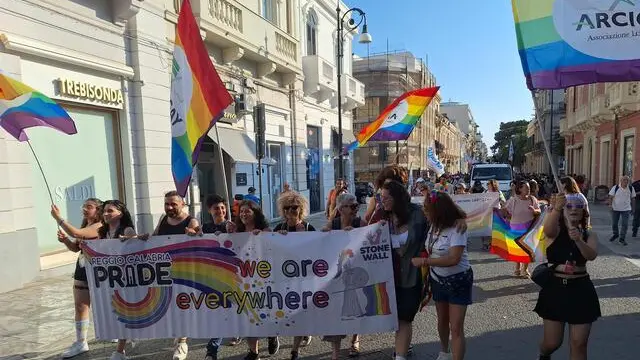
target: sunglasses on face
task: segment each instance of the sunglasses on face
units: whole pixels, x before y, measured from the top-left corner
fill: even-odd
[[[285,206],[284,205],[283,210],[286,212],[291,210],[296,211],[298,210],[299,206],[295,205],[290,205],[292,206]]]
[[[358,209],[358,204],[347,204],[349,205],[344,205],[343,208],[350,208],[354,210]]]

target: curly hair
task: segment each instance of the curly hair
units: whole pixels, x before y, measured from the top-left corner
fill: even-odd
[[[254,215],[254,227],[259,230],[263,230],[269,227],[269,223],[268,223],[264,214],[260,206],[254,202],[249,200],[244,200],[240,202],[238,209],[240,209],[243,207],[248,207],[253,211]],[[246,227],[244,223],[240,219],[239,213],[235,218],[234,221],[237,226],[237,232],[247,232]]]
[[[304,196],[299,193],[295,191],[286,191],[288,192],[281,193],[277,201],[277,205],[280,216],[285,217],[284,207],[289,205],[295,205],[299,207],[300,211],[300,220],[304,219],[309,213],[309,204],[307,200]]]
[[[383,185],[389,180],[398,182],[405,185],[408,183],[408,170],[405,168],[398,165],[390,165],[381,170],[377,177],[375,181],[375,187],[378,189],[382,189]]]

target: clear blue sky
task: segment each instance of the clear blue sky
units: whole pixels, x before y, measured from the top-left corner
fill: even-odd
[[[499,123],[522,119],[529,120],[534,110],[530,93],[527,89],[517,50],[514,26],[510,1],[504,0],[475,1],[469,0],[442,1],[422,0],[345,0],[349,6],[362,8],[367,14],[369,30],[373,37],[369,50],[373,53],[386,51],[388,37],[390,50],[409,50],[417,57],[423,58],[428,55],[428,64],[441,87],[440,93],[444,101],[457,101],[469,104],[486,143],[490,147],[494,142],[494,134],[498,129]],[[354,52],[361,56],[367,56],[367,45],[355,44]]]

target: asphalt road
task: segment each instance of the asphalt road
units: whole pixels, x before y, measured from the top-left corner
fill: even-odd
[[[480,250],[479,239],[472,239],[470,247],[471,259],[475,274],[474,295],[474,304],[469,307],[465,328],[467,339],[467,359],[488,360],[534,359],[537,355],[537,345],[542,335],[542,322],[533,311],[537,297],[538,287],[529,280],[512,277],[513,265]],[[603,316],[594,326],[589,345],[589,359],[636,360],[640,358],[640,268],[611,250],[620,245],[608,243],[608,218],[594,219],[595,228],[601,239],[600,256],[588,266],[600,298]],[[413,342],[415,349],[414,359],[435,359],[439,350],[436,328],[436,320],[433,305],[417,316],[414,326]],[[142,341],[126,351],[130,359],[170,360],[172,353],[172,341],[168,340]],[[393,334],[373,334],[363,336],[361,341],[362,359],[390,359],[393,352]],[[301,357],[305,359],[329,359],[331,354],[331,347],[315,337],[310,346],[301,350]],[[115,346],[111,343],[91,343],[91,351],[76,359],[108,359]],[[246,354],[246,342],[234,347],[222,347],[219,359],[240,359]],[[204,359],[206,340],[189,340],[190,351],[188,359]],[[275,359],[289,359],[291,338],[283,338],[280,352],[271,358]],[[565,344],[553,359],[568,359],[568,348]],[[323,222],[315,218],[311,223],[320,228]],[[267,357],[265,340],[262,348],[263,358]],[[46,359],[58,359],[59,355],[42,357]],[[348,343],[343,341],[345,359]],[[629,241],[640,243],[640,239],[629,239]]]

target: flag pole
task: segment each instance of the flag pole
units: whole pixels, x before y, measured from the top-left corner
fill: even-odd
[[[218,151],[220,163],[222,170],[224,192],[226,199],[227,213],[231,221],[233,221],[231,212],[232,210],[230,198],[230,194],[228,188],[227,180],[226,175],[226,169],[225,167],[222,146],[220,140],[217,122],[214,125],[216,136],[216,140],[218,147]]]
[[[536,100],[536,95],[535,91],[531,91],[531,93],[534,105],[536,121],[538,124],[539,129],[543,142],[547,158],[550,164],[550,167],[552,171],[552,175],[556,184],[559,193],[561,191],[562,187],[558,173],[557,166],[553,161],[551,151],[549,145],[545,136],[544,130],[540,121],[540,113],[541,113]],[[550,125],[553,126],[553,124]]]
[[[45,183],[50,200],[52,205],[54,205],[54,202],[52,194],[46,177],[38,157],[37,156],[29,140],[27,139],[26,141],[36,161],[38,167],[41,173]]]

